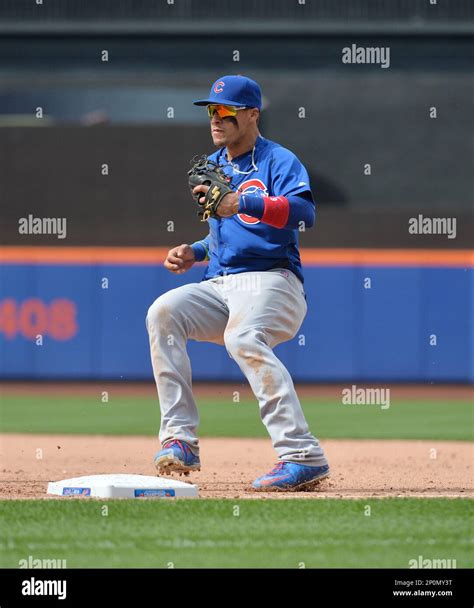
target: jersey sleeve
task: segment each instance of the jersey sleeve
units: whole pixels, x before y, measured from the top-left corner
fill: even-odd
[[[293,195],[309,192],[312,198],[309,176],[304,166],[294,153],[282,147],[278,147],[273,151],[273,155],[271,167],[271,177],[272,179],[271,188],[273,196],[282,196],[287,197]]]
[[[308,227],[312,227],[315,221],[316,207],[311,190],[308,173],[303,165],[292,152],[281,146],[274,149],[271,161],[270,182],[267,186],[271,192],[270,196],[242,194],[239,198],[239,212],[248,214],[275,228],[295,230],[303,224]]]
[[[194,252],[196,261],[204,261],[209,260],[209,247],[210,233],[205,238],[195,242],[191,246]]]

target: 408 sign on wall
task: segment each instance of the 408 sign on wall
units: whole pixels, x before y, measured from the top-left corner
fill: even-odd
[[[6,340],[12,340],[20,336],[28,340],[33,340],[37,341],[47,337],[53,340],[65,341],[74,337],[78,331],[76,303],[68,299],[56,299],[46,302],[38,298],[28,298],[22,301],[11,298],[7,298],[0,301],[0,332]]]

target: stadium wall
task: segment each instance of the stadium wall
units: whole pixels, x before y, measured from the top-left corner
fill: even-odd
[[[474,278],[472,253],[468,251],[358,250],[306,250],[302,251],[305,273],[308,314],[297,336],[291,341],[278,347],[276,351],[296,381],[365,381],[470,382],[474,380],[473,353],[474,347],[473,314]],[[83,248],[4,248],[0,254],[0,377],[21,379],[151,379],[152,375],[145,322],[146,310],[161,293],[186,283],[201,280],[205,268],[201,263],[182,276],[172,275],[159,263],[165,252],[159,249]],[[245,380],[236,363],[230,359],[224,347],[203,343],[189,342],[194,380]]]

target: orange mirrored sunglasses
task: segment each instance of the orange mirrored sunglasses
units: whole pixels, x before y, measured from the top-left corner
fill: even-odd
[[[208,116],[212,119],[216,111],[220,118],[223,118],[236,115],[238,110],[242,110],[247,108],[243,107],[239,107],[224,105],[218,105],[212,104],[207,106]]]

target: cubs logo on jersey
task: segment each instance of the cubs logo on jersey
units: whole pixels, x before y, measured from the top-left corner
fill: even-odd
[[[268,190],[265,184],[259,179],[254,178],[245,181],[238,187],[242,194],[260,194],[263,196],[268,196]],[[260,220],[254,217],[244,214],[237,214],[237,216],[243,223],[248,224],[256,224],[260,223]]]

